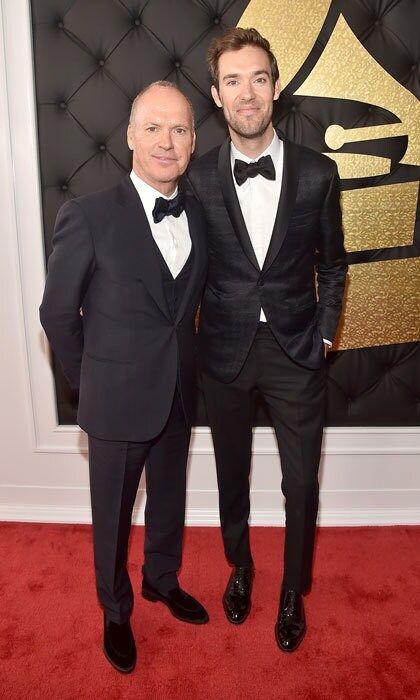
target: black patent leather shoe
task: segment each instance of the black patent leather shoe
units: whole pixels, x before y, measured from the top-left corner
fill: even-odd
[[[179,587],[177,587],[165,594],[163,594],[156,589],[143,578],[142,589],[142,596],[147,600],[153,602],[161,602],[165,604],[176,618],[184,622],[195,624],[203,624],[209,622],[209,617],[203,606],[194,598]]]
[[[134,637],[129,622],[118,624],[107,619],[104,613],[104,637],[103,650],[106,657],[113,667],[122,673],[129,673],[134,669],[136,662],[136,649]]]
[[[239,624],[243,623],[249,614],[251,607],[251,596],[253,577],[254,573],[252,567],[235,567],[231,575],[223,597],[223,607],[228,620],[233,624]]]
[[[277,643],[280,649],[285,652],[291,652],[295,651],[302,641],[306,631],[306,625],[303,598],[301,594],[294,590],[283,590],[281,594],[279,615],[275,627],[275,635]]]

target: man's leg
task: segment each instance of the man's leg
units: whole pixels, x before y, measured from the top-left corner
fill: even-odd
[[[89,459],[96,581],[98,596],[103,606],[107,619],[118,624],[126,623],[130,616],[133,604],[133,592],[127,569],[127,553],[132,513],[143,465],[149,448],[149,443],[134,443],[104,440],[89,436]]]
[[[282,466],[282,489],[286,499],[286,528],[283,579],[278,616],[275,625],[275,638],[280,649],[285,652],[294,652],[303,640],[306,630],[305,614],[302,594],[310,587],[315,529],[318,504],[318,472],[324,415],[325,379],[325,368],[313,371],[297,365],[285,354],[267,328],[264,334],[259,338],[258,353],[262,370],[259,382],[259,388],[265,400],[277,436]]]
[[[177,576],[177,572],[181,565],[183,536],[185,515],[186,471],[190,434],[190,429],[186,423],[181,401],[178,391],[176,391],[169,419],[161,435],[154,440],[146,464],[146,477],[147,499],[145,514],[145,538],[142,594],[148,601],[164,603],[175,617],[185,622],[196,624],[206,623],[209,619],[206,611],[198,601],[179,587]]]
[[[146,479],[147,499],[145,511],[145,534],[143,574],[149,583],[164,595],[178,585],[177,572],[181,565],[183,535],[185,514],[186,480],[186,470],[190,437],[190,429],[187,425],[179,394],[176,390],[172,407],[166,426],[160,435],[153,442],[146,463]]]
[[[202,382],[207,412],[212,434],[216,463],[219,497],[220,520],[226,557],[235,567],[252,567],[253,563],[250,549],[248,520],[250,511],[249,480],[251,460],[253,407],[252,386],[255,374],[252,349],[240,374],[234,381],[227,384],[219,381],[203,373]]]
[[[222,600],[225,614],[231,624],[242,624],[250,613],[253,573],[253,563],[250,547],[248,522],[250,510],[249,479],[251,459],[253,407],[253,392],[257,370],[252,346],[248,357],[238,377],[227,385],[204,374],[202,380],[208,417],[212,433],[216,462],[219,496],[220,519],[225,551],[228,560],[234,567],[229,578]]]
[[[310,587],[315,532],[318,504],[318,472],[325,412],[325,395],[326,375],[324,366],[318,370],[311,370],[298,365],[285,354],[267,328],[265,337],[260,339],[259,353],[262,372],[259,387],[267,406],[277,436],[282,468],[282,488],[286,501],[286,525],[283,588],[303,593]]]

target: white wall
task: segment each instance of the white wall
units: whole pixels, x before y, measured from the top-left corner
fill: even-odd
[[[0,519],[64,522],[90,522],[86,441],[80,429],[70,426],[57,426],[53,383],[45,340],[38,322],[38,309],[44,281],[44,269],[30,29],[29,0],[0,0],[0,204],[1,238],[0,271],[0,428]],[[328,525],[420,523],[420,428],[336,429],[326,430],[321,468],[321,498],[320,523]],[[254,459],[252,483],[252,523],[264,525],[277,524],[283,521],[279,460],[271,429],[257,429],[254,441]],[[187,522],[191,524],[218,524],[217,493],[211,439],[206,427],[195,430],[192,444],[189,476]],[[144,498],[140,492],[136,520],[141,523]]]

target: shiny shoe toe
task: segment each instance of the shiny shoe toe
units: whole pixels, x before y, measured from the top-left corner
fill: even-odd
[[[227,619],[233,624],[239,624],[243,623],[249,614],[251,607],[251,597],[253,577],[253,569],[250,567],[235,567],[229,579],[223,598],[223,606]]]
[[[103,650],[106,657],[113,667],[122,673],[129,673],[134,669],[136,662],[136,649],[134,637],[129,622],[118,624],[107,619],[104,614],[104,635]]]
[[[296,650],[304,638],[306,631],[306,624],[303,600],[302,595],[296,591],[292,590],[282,591],[279,614],[275,626],[275,638],[280,649],[285,652],[292,652]]]

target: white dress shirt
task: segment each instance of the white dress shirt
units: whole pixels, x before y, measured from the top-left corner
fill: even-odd
[[[250,239],[259,265],[262,269],[272,236],[281,191],[283,171],[283,143],[273,129],[273,138],[267,149],[256,159],[252,159],[242,153],[231,142],[231,160],[232,174],[238,199]],[[236,182],[233,173],[235,158],[248,163],[253,162],[266,155],[271,155],[276,173],[275,180],[269,180],[261,175],[247,179],[240,187]],[[265,314],[261,308],[260,321],[266,322]]]
[[[184,210],[178,218],[171,215],[165,216],[161,222],[155,224],[152,214],[155,204],[157,198],[172,199],[177,195],[178,187],[170,197],[163,197],[163,194],[153,188],[145,182],[132,170],[130,174],[130,177],[138,193],[142,203],[155,241],[174,279],[178,275],[184,266],[190,254],[192,245],[189,230],[187,217]]]

